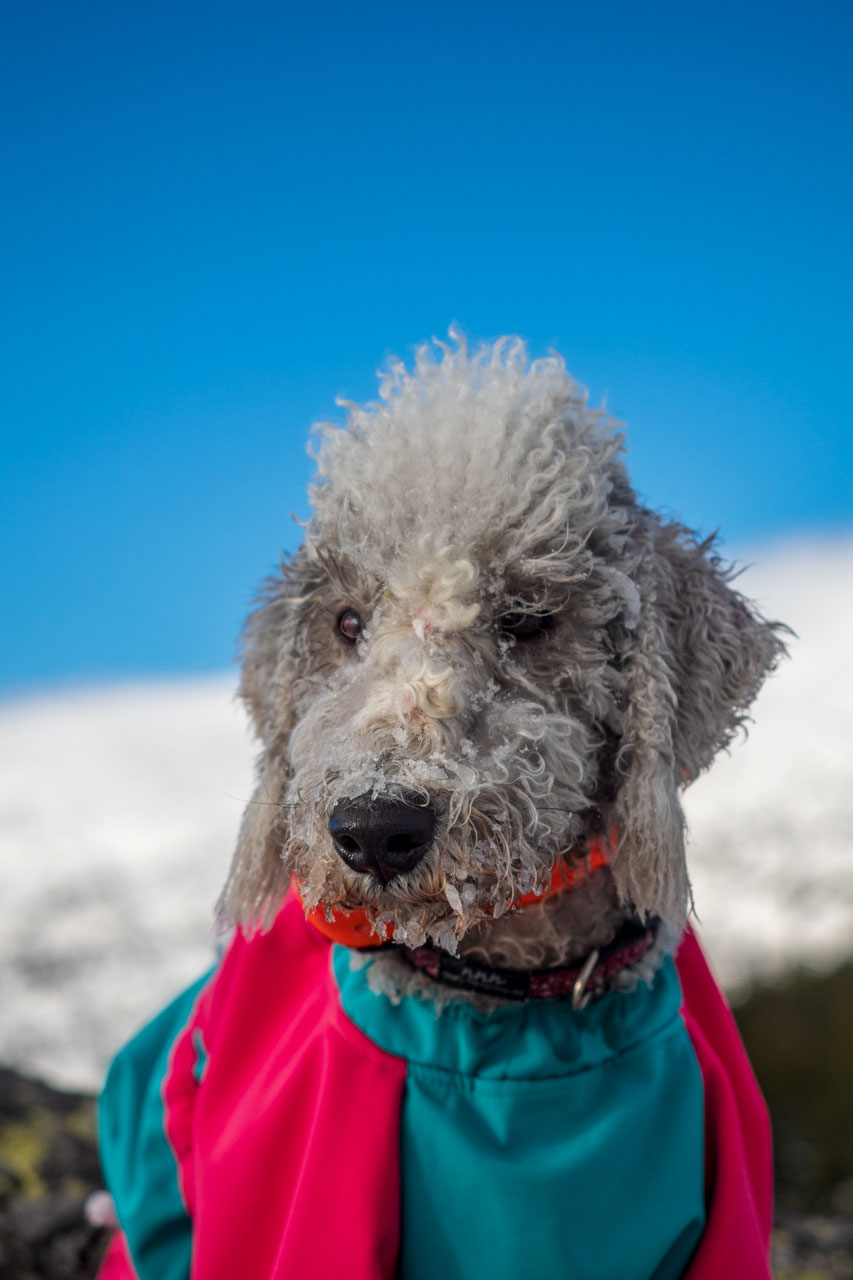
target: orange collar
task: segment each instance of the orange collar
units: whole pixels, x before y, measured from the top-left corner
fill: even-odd
[[[366,910],[362,907],[347,911],[340,908],[332,908],[332,921],[327,920],[322,902],[306,912],[306,917],[318,931],[333,942],[356,948],[376,947],[393,939],[393,926],[387,923],[379,934],[375,931]],[[592,873],[607,865],[608,859],[602,847],[603,841],[599,838],[591,844],[587,857],[581,862],[569,864],[565,856],[561,857],[553,868],[548,886],[543,892],[522,894],[513,904],[512,910],[539,902],[575,887],[589,878]],[[299,884],[294,876],[292,883],[297,896],[302,901]]]

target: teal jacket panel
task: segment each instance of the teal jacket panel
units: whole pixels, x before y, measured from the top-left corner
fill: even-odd
[[[349,954],[338,948],[334,963],[344,1011],[377,1045],[409,1061],[401,1125],[402,1212],[400,1274],[407,1280],[557,1280],[675,1280],[684,1274],[704,1227],[703,1089],[699,1068],[679,1013],[681,994],[674,963],[667,961],[650,987],[612,994],[576,1012],[569,1001],[532,1001],[484,1015],[459,1000],[437,1018],[432,1004],[410,996],[397,1005],[369,988],[368,968],[351,969]]]

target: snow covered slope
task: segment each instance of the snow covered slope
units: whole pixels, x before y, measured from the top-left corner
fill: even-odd
[[[106,1057],[143,1019],[211,963],[213,907],[233,848],[244,799],[250,795],[252,753],[242,711],[234,702],[232,678],[221,678],[100,688],[11,703],[0,708],[0,861],[3,889],[0,941],[0,1061],[23,1065],[69,1085],[91,1086],[99,1080]]]
[[[148,1014],[210,963],[212,910],[231,855],[243,803],[250,791],[252,750],[242,711],[233,701],[233,678],[220,677],[83,690],[0,704],[0,877],[0,1061],[18,1063],[66,1084],[95,1086],[112,1051]],[[730,989],[799,961],[824,965],[853,951],[853,684],[849,672],[853,611],[853,540],[773,547],[742,577],[741,588],[799,633],[789,661],[762,693],[750,735],[687,792],[695,902],[711,957]]]
[[[720,974],[731,991],[797,962],[826,967],[853,953],[853,590],[853,539],[784,545],[759,555],[740,580],[740,589],[759,602],[766,616],[787,622],[798,635],[789,642],[790,657],[765,686],[756,704],[749,732],[686,793],[685,803],[691,830],[691,863],[695,905],[708,949]]]

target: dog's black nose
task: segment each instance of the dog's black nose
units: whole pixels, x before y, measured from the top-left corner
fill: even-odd
[[[365,795],[343,800],[335,805],[328,822],[328,828],[337,852],[353,871],[371,874],[385,884],[395,876],[410,871],[423,859],[433,842],[435,827],[435,814],[431,804],[424,805],[414,798],[410,801]]]

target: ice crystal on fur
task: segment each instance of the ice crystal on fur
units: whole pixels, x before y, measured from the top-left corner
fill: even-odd
[[[471,352],[456,334],[453,343],[421,347],[411,371],[395,361],[381,379],[379,400],[363,407],[347,403],[347,425],[318,427],[312,515],[301,550],[268,582],[246,629],[242,687],[261,741],[258,789],[246,813],[223,903],[227,914],[246,923],[269,922],[294,874],[308,906],[365,908],[411,946],[430,938],[447,949],[505,916],[520,895],[544,887],[557,857],[583,858],[591,838],[616,833],[611,890],[622,911],[661,915],[676,936],[689,902],[679,790],[727,743],[782,649],[778,631],[736,593],[709,544],[640,505],[621,461],[622,437],[555,356],[530,362],[520,339],[504,339]],[[432,804],[437,819],[435,844],[419,865],[385,884],[349,869],[334,849],[327,822],[338,801],[367,795]],[[513,637],[502,620],[533,615],[549,622],[527,639]],[[347,609],[357,613],[364,627],[356,644],[343,641],[336,622]]]

